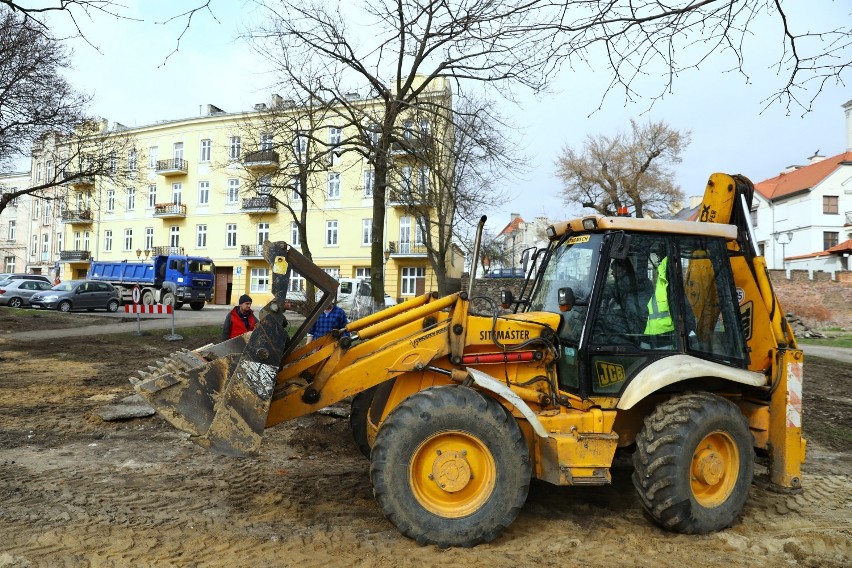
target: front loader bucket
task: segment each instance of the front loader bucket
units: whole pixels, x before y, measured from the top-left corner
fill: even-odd
[[[272,267],[272,290],[275,297],[262,310],[255,330],[242,336],[194,351],[183,350],[139,373],[141,378],[130,378],[136,390],[165,419],[177,428],[190,434],[195,442],[218,453],[235,456],[244,455],[258,451],[266,422],[277,374],[283,360],[321,310],[331,301],[336,281],[284,242],[264,244],[264,255]],[[325,294],[291,341],[287,332],[287,321],[283,314],[291,264],[299,273],[316,281]]]

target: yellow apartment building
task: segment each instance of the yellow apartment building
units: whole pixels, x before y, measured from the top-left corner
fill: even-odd
[[[283,145],[298,144],[305,131],[279,135],[290,140],[278,140],[263,131],[272,107],[282,108],[282,100],[274,95],[271,105],[258,104],[252,112],[228,113],[210,104],[201,116],[130,128],[101,125],[103,135],[127,136],[133,143],[120,159],[129,173],[126,183],[98,177],[76,179],[55,191],[61,228],[50,247],[59,258],[46,261],[64,279],[85,277],[92,260],[133,262],[170,252],[211,258],[215,264],[215,300],[216,304],[233,304],[242,292],[250,294],[258,305],[271,299],[270,268],[261,255],[264,240],[282,240],[299,247],[299,232],[285,204],[299,208],[298,194],[270,194],[270,178],[286,175],[287,152],[275,151]],[[312,172],[306,232],[314,262],[337,278],[369,277],[373,180],[371,166],[364,156],[354,152],[331,156],[323,170]],[[387,198],[384,237],[386,293],[401,301],[437,287],[414,216],[391,189]],[[428,170],[401,159],[394,177],[408,183],[428,184]],[[331,119],[312,128],[310,138],[331,143],[348,134]],[[449,277],[460,277],[464,260],[455,246],[447,266]],[[33,172],[46,166],[36,152],[33,159]],[[300,289],[304,283],[297,275],[291,281],[291,290]]]

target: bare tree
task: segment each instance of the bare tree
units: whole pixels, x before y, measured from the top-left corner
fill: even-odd
[[[658,216],[668,212],[684,199],[680,188],[671,182],[675,175],[670,166],[681,162],[681,154],[690,142],[690,133],[673,129],[661,121],[642,125],[631,119],[631,130],[629,134],[620,133],[611,138],[604,135],[588,136],[581,151],[566,147],[557,161],[557,173],[564,183],[563,197],[566,203],[593,208],[603,215],[616,215],[623,206],[633,211],[638,218],[647,215]]]

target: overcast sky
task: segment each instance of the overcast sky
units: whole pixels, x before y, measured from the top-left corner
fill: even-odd
[[[745,174],[756,182],[776,175],[788,165],[804,163],[817,150],[826,157],[846,151],[842,104],[852,99],[852,88],[836,83],[826,84],[811,113],[761,102],[783,83],[767,56],[779,30],[767,27],[757,29],[747,63],[749,82],[741,74],[725,72],[731,61],[712,61],[699,71],[690,71],[677,78],[674,91],[649,109],[649,99],[627,104],[616,92],[608,96],[602,109],[596,111],[609,78],[607,72],[585,69],[565,70],[554,80],[554,92],[541,99],[522,95],[520,106],[501,105],[519,129],[511,134],[530,159],[531,171],[526,180],[505,182],[512,199],[487,212],[491,229],[499,230],[508,222],[510,212],[520,213],[527,221],[541,214],[556,220],[580,211],[564,204],[559,196],[560,182],[555,176],[554,161],[565,145],[580,148],[586,136],[627,131],[631,117],[641,121],[664,120],[673,128],[692,131],[692,140],[673,180],[688,196],[702,194],[708,175],[716,171]],[[77,88],[94,94],[93,114],[130,126],[140,126],[162,120],[198,116],[209,102],[229,112],[247,111],[256,103],[270,100],[272,80],[251,50],[235,37],[256,15],[249,4],[238,0],[214,0],[212,7],[216,20],[207,12],[198,13],[180,43],[179,51],[170,56],[186,20],[156,24],[199,2],[195,0],[128,0],[128,15],[143,21],[98,17],[94,22],[79,20],[83,29],[100,52],[80,41],[74,41],[74,69],[69,78]],[[847,1],[821,0],[819,11],[809,2],[796,17],[796,23],[817,28],[832,22],[847,22],[852,15]],[[65,30],[67,22],[55,21],[56,30]],[[846,80],[852,80],[852,71],[847,70]]]

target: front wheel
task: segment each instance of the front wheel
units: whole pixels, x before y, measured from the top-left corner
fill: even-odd
[[[190,306],[192,310],[197,311],[202,310],[205,304],[205,301],[193,301],[195,302],[190,302]]]
[[[117,311],[119,307],[119,303],[117,299],[113,299],[109,301],[106,307],[106,308],[108,312],[115,312]]]
[[[66,300],[64,300],[59,303],[57,307],[58,311],[66,313],[70,312],[72,306],[70,301]]]
[[[8,303],[8,306],[12,308],[21,308],[23,304],[23,302],[21,298],[11,298]]]
[[[644,426],[636,440],[637,449],[633,457],[634,467],[633,482],[645,510],[655,521],[668,530],[689,534],[707,533],[728,527],[742,511],[753,478],[753,459],[752,438],[747,421],[737,406],[728,400],[710,393],[691,393],[673,398],[659,405],[645,420]]]
[[[167,292],[161,295],[161,304],[168,306],[173,306],[174,308],[175,302],[175,296],[172,292]]]
[[[531,469],[527,443],[515,419],[497,400],[464,386],[439,386],[415,393],[396,407],[381,426],[372,449],[370,470],[375,496],[386,517],[405,535],[416,540],[418,544],[434,544],[440,547],[457,546],[467,547],[492,540],[514,521],[526,499],[530,483]]]
[[[352,432],[353,438],[360,451],[365,457],[370,458],[371,450],[367,429],[367,425],[368,415],[373,398],[376,391],[376,387],[372,387],[356,394],[352,401],[350,411],[350,425]]]

